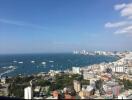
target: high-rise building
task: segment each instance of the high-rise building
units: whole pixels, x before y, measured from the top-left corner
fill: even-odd
[[[81,90],[81,85],[79,81],[75,80],[74,79],[73,83],[75,91],[78,92]]]
[[[32,89],[32,87],[28,86],[30,87],[26,87],[24,90],[24,99],[32,99],[33,94]]]

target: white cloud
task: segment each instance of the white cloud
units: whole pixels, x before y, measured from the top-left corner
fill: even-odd
[[[124,18],[126,17],[128,19],[125,19],[119,22],[113,22],[115,23],[110,22],[106,23],[105,26],[107,28],[115,28],[115,30],[114,34],[128,34],[126,35],[131,34],[132,34],[132,3],[127,3],[129,4],[122,3],[124,4],[118,4],[114,6],[114,9],[120,12],[120,16]]]
[[[124,3],[122,4],[118,4],[114,6],[115,10],[119,10],[125,7],[127,5]]]
[[[122,3],[124,4],[121,4],[115,5],[114,9],[115,7],[115,10],[120,10],[120,12],[121,16],[126,17],[129,19],[132,19],[132,3],[126,4]]]
[[[105,24],[105,27],[108,28],[116,28],[128,25],[130,23],[126,21],[121,21],[123,22],[117,22],[113,23],[109,22]]]
[[[127,7],[126,7],[123,9],[122,9],[120,13],[121,13],[121,16],[128,17],[128,19],[131,19],[132,17],[132,3],[131,6]]]
[[[24,26],[29,27],[42,29],[46,29],[46,27],[41,26],[34,24],[26,23],[28,22],[17,21],[4,19],[0,19],[0,22],[3,23],[15,25],[20,26]]]
[[[132,34],[132,25],[118,30],[115,32],[115,34]]]

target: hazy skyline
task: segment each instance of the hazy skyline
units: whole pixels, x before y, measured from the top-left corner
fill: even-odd
[[[132,0],[1,0],[0,3],[0,54],[7,53],[30,53],[65,52],[70,52],[74,50],[78,50],[85,49],[90,51],[95,50],[132,50],[132,45],[131,47],[132,41]]]

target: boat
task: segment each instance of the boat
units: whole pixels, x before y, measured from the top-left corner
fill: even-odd
[[[44,65],[47,63],[45,62],[40,63]]]
[[[18,62],[19,64],[23,64],[23,62]]]
[[[35,61],[31,61],[31,63],[35,63]]]
[[[15,63],[18,61],[13,61]]]
[[[51,62],[55,62],[53,61],[48,61]]]

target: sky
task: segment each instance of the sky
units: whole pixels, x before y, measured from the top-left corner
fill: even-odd
[[[132,0],[0,0],[0,54],[17,53],[48,53],[71,52],[74,50],[80,50],[84,49],[89,51],[98,50],[112,51],[114,50],[121,51],[128,50],[132,50]]]

